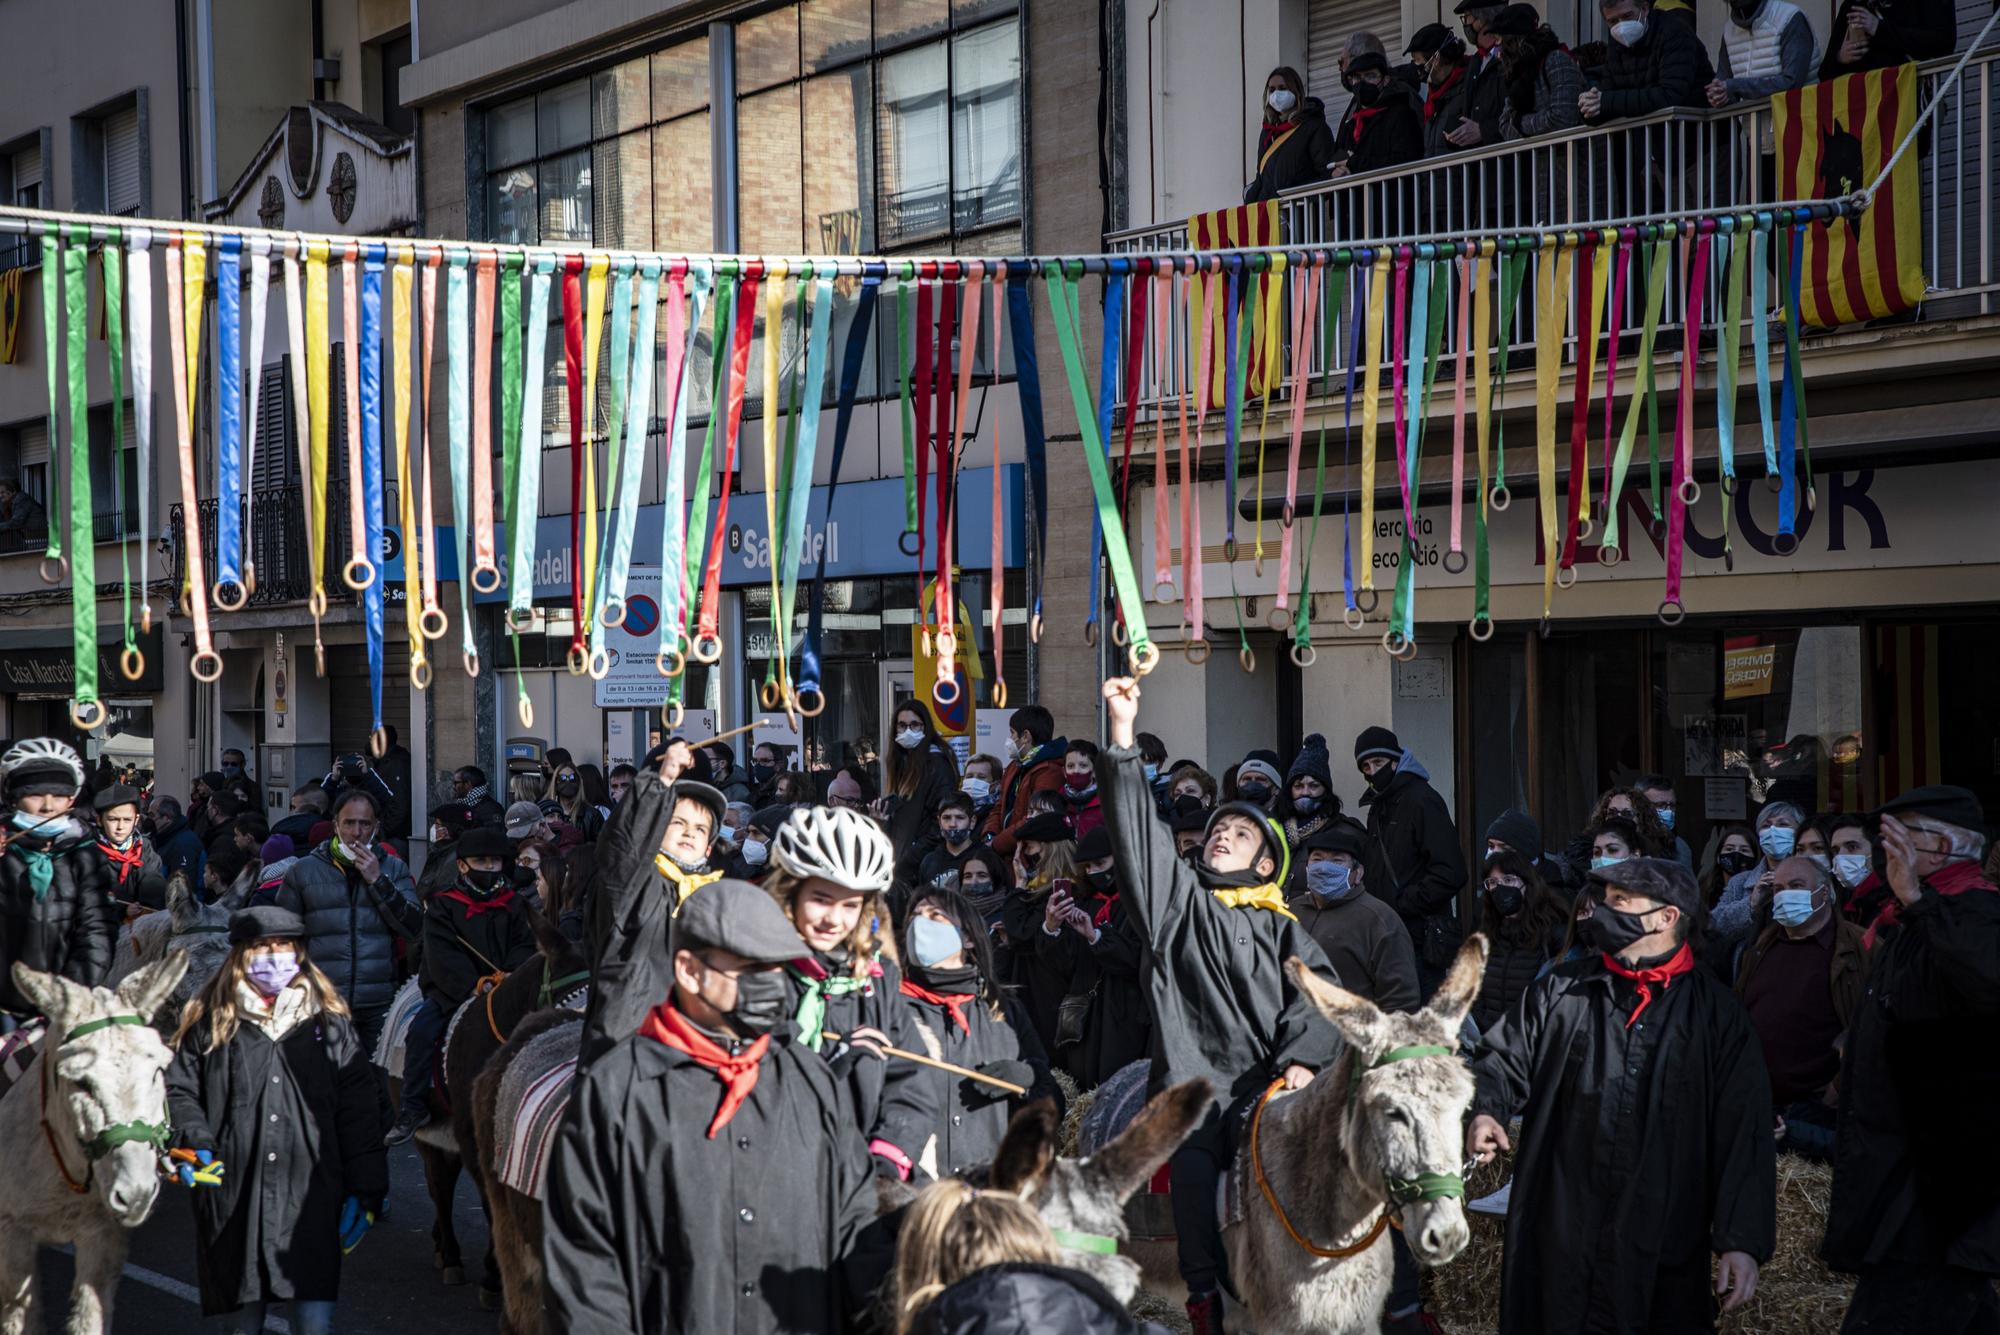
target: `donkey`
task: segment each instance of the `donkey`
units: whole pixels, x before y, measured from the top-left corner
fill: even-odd
[[[177,871],[168,883],[166,910],[144,913],[120,930],[109,984],[115,986],[144,966],[164,958],[173,950],[181,950],[189,960],[186,972],[168,999],[162,1021],[169,1024],[181,1008],[218,972],[229,955],[228,922],[235,911],[245,905],[256,884],[255,865],[248,865],[226,892],[212,904],[203,904],[191,888],[184,874]]]
[[[1392,1260],[1385,1224],[1401,1229],[1419,1262],[1434,1266],[1452,1261],[1470,1240],[1462,1203],[1463,1123],[1475,1088],[1458,1048],[1461,1025],[1477,995],[1487,954],[1487,940],[1475,934],[1462,948],[1431,1004],[1412,1014],[1384,1013],[1367,1000],[1321,980],[1297,957],[1287,960],[1286,970],[1346,1040],[1339,1060],[1301,1092],[1261,1103],[1239,1150],[1233,1184],[1241,1207],[1225,1218],[1224,1241],[1235,1286],[1259,1335],[1375,1332],[1391,1282]]]
[[[90,988],[15,964],[13,982],[49,1020],[38,1052],[20,1078],[0,1099],[0,1143],[12,1150],[8,1186],[0,1195],[0,1335],[39,1333],[37,1248],[44,1244],[73,1244],[76,1265],[66,1335],[100,1335],[111,1327],[114,1293],[128,1252],[127,1231],[146,1221],[161,1185],[160,1156],[168,1146],[169,1122],[165,1075],[173,1053],[149,1023],[187,971],[187,956],[177,951],[127,977],[116,989]]]

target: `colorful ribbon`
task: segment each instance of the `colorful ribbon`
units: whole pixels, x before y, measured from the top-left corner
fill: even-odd
[[[1105,276],[1100,373],[1095,417],[1101,448],[1108,449],[1116,403],[1116,392],[1122,317],[1125,300],[1125,276],[1115,270]],[[1095,643],[1101,600],[1101,576],[1105,538],[1102,515],[1093,513],[1090,545],[1089,586],[1085,633],[1087,642]],[[1076,329],[1082,327],[1076,311],[1071,310]]]
[[[198,234],[174,236],[167,259],[167,289],[181,495],[197,498],[193,434],[206,262],[205,244]],[[182,537],[186,554],[185,587],[193,629],[195,650],[189,669],[198,681],[211,682],[219,678],[223,665],[213,646],[208,614],[208,594],[197,508],[191,502],[182,508]]]
[[[522,470],[521,443],[523,383],[521,308],[521,279],[525,264],[525,256],[508,252],[501,260],[500,295],[501,370],[500,425],[502,448],[502,523],[510,544],[508,554],[511,566],[515,537],[524,522],[517,508],[519,476]],[[532,707],[525,684],[519,632],[510,611],[508,639],[516,671],[516,706],[524,727],[532,727]],[[539,441],[530,468],[540,470]],[[536,327],[537,340],[546,340],[546,325]],[[532,531],[537,517],[531,512],[524,523]],[[539,398],[539,383],[534,390]]]
[[[69,244],[62,256],[67,326],[67,366],[70,412],[70,478],[71,588],[74,671],[71,718],[80,730],[91,731],[103,724],[108,714],[98,696],[94,503],[90,465],[88,361],[89,305],[87,272],[89,228],[73,224],[69,231]],[[50,455],[56,456],[57,440],[50,438]],[[53,362],[55,345],[49,344],[48,356]],[[118,441],[111,445],[115,462]]]
[[[1720,507],[1725,569],[1733,569],[1732,511],[1737,482],[1735,439],[1747,246],[1726,227],[1715,236],[1718,266],[1727,261],[1723,316],[1718,341],[1716,402],[1718,454],[1722,499]]]
[[[153,336],[150,229],[134,228],[127,235],[127,296],[131,326],[130,351],[137,451],[139,555],[140,630],[150,631],[150,515],[153,442],[152,385]],[[128,610],[125,651],[120,670],[133,681],[143,674],[143,657],[139,649]],[[294,375],[303,374],[303,358],[294,358]]]
[[[476,592],[489,593],[499,590],[501,582],[497,563],[493,503],[491,414],[496,257],[490,250],[479,253],[475,270],[472,467],[472,558],[469,581]],[[460,565],[460,584],[466,583],[466,566]]]
[[[314,623],[316,673],[324,677],[324,653],[320,624],[329,606],[324,585],[327,523],[330,410],[330,366],[327,245],[317,241],[306,244],[305,334],[304,355],[307,379],[307,413],[308,439],[306,483],[309,500],[307,526],[311,579],[308,607]]]
[[[362,460],[362,411],[360,381],[363,350],[360,334],[360,272],[358,247],[350,242],[341,260],[343,334],[344,338],[343,380],[345,391],[345,438],[350,554],[342,573],[343,582],[353,591],[362,591],[374,580],[374,549],[368,547]]]
[[[1373,610],[1378,600],[1374,593],[1374,520],[1380,384],[1385,326],[1385,312],[1390,283],[1391,254],[1387,249],[1376,252],[1373,263],[1373,280],[1368,286],[1366,341],[1363,377],[1361,483],[1361,525],[1363,529],[1364,560],[1360,588],[1371,595],[1366,607],[1359,608],[1364,614]]]
[[[243,498],[244,564],[242,573],[247,595],[255,592],[257,581],[254,515],[256,488],[256,463],[261,426],[260,407],[262,376],[261,365],[267,321],[271,239],[261,234],[250,238],[251,262],[251,322],[250,343],[253,372],[248,379],[248,403]]]
[[[366,247],[361,294],[361,336],[358,350],[362,425],[360,487],[364,509],[363,540],[369,573],[362,593],[369,670],[371,717],[371,748],[378,758],[387,752],[387,740],[382,721],[384,602],[384,582],[375,558],[383,549],[383,454],[381,386],[382,342],[381,293],[386,245],[374,242]],[[468,663],[468,673],[476,676],[476,660]]]
[[[843,355],[843,364],[837,397],[836,420],[823,525],[829,522],[841,477],[843,460],[861,371],[869,352],[869,337],[881,276],[874,273],[864,273]],[[820,543],[809,611],[807,635],[801,648],[799,678],[794,700],[799,712],[811,718],[825,709],[820,653],[825,579],[829,543]],[[811,708],[805,704],[809,696],[816,702]],[[1017,342],[1017,369],[1022,366]],[[1039,427],[1039,402],[1036,398],[1036,418]],[[1028,372],[1020,371],[1025,388]],[[1024,391],[1024,423],[1026,414]]]
[[[219,239],[216,268],[218,296],[217,373],[217,499],[216,579],[212,591],[213,604],[218,610],[229,611],[242,607],[247,598],[241,567],[242,529],[241,493],[243,488],[242,449],[243,424],[241,344],[241,236],[228,234]]]
[[[1211,378],[1215,322],[1203,314],[1205,290],[1206,308],[1212,312],[1217,298],[1215,289],[1220,285],[1219,261],[1211,260],[1211,271],[1190,277],[1188,314],[1199,330],[1191,331],[1190,345],[1196,347],[1196,436],[1194,460],[1190,460],[1185,437],[1185,390],[1182,403],[1183,427],[1179,476],[1181,491],[1181,537],[1183,614],[1189,626],[1187,649],[1190,662],[1203,662],[1210,651],[1205,634],[1205,565],[1202,547],[1201,493],[1195,471],[1205,447],[1205,427],[1213,386]],[[1200,646],[1200,659],[1194,656],[1196,646]]]
[[[718,662],[722,647],[719,636],[721,560],[725,551],[729,505],[736,474],[735,463],[747,382],[749,352],[756,319],[759,276],[754,271],[742,278],[734,318],[734,334],[726,370],[727,396],[720,403],[724,410],[724,448],[719,475],[719,496],[714,527],[707,540],[707,556],[702,581],[696,633],[690,652],[697,661]],[[781,338],[781,329],[766,330],[768,338]]]
[[[427,688],[433,678],[421,625],[421,569],[416,504],[420,483],[410,470],[409,438],[412,401],[411,355],[413,271],[413,248],[406,245],[398,248],[391,274],[391,377],[394,462],[398,483],[398,515],[403,537],[404,571],[404,620],[411,682],[419,691]]]
[[[993,679],[988,699],[995,708],[1006,708],[1008,695],[1004,677],[1004,622],[1005,594],[1003,477],[1001,423],[997,418],[992,446],[991,493],[991,548],[989,562],[990,645],[993,664]],[[997,386],[1000,380],[1003,300],[1007,281],[1007,263],[1003,260],[996,265],[994,277],[995,288],[991,305],[991,355],[992,385]],[[1163,468],[1158,477],[1157,494],[1164,496],[1165,474]]]
[[[1651,395],[1654,346],[1665,293],[1667,239],[1663,237],[1654,243],[1646,265],[1646,304],[1633,394],[1628,406],[1612,468],[1606,530],[1598,557],[1600,564],[1615,565],[1621,559],[1620,524],[1624,488],[1642,406]]]
[[[45,425],[49,452],[46,515],[48,534],[40,574],[45,584],[60,584],[64,571],[61,510],[58,501],[61,477],[60,431],[61,377],[56,350],[64,346],[62,321],[64,305],[61,233],[56,223],[49,222],[41,239],[41,273],[48,411]],[[191,488],[183,494],[191,497],[196,494]],[[88,535],[81,540],[88,547]]]
[[[463,249],[453,249],[448,256],[446,317],[448,452],[454,520],[454,548],[459,574],[457,583],[461,622],[461,652],[469,675],[478,675],[478,655],[471,616],[468,550],[472,539],[470,483],[472,402],[471,379],[471,352],[468,346],[469,304],[467,282],[470,255]]]
[[[1776,476],[1779,470],[1771,388],[1769,334],[1770,304],[1768,282],[1770,234],[1763,226],[1753,227],[1749,265],[1750,278],[1751,326],[1756,394],[1759,413],[1766,478]]]
[[[574,625],[570,657],[573,675],[589,668],[585,639],[596,609],[598,540],[596,398],[595,394],[608,285],[609,257],[600,253],[587,256],[584,271],[585,316],[582,333],[583,370],[580,405],[584,420],[572,426],[573,437],[581,429],[582,534],[580,544],[574,547],[574,554],[581,567],[581,583],[573,588]]]
[[[1177,595],[1170,556],[1169,475],[1166,440],[1168,377],[1174,330],[1179,327],[1175,320],[1175,291],[1178,280],[1173,260],[1162,261],[1155,274],[1154,361],[1155,412],[1154,461],[1154,554],[1153,597],[1157,602],[1172,603]],[[1186,420],[1185,375],[1181,375],[1178,397],[1180,430],[1184,448]],[[997,377],[999,343],[996,299],[994,352]]]
[[[952,397],[950,454],[942,463],[943,491],[940,496],[940,524],[938,538],[938,573],[934,584],[937,664],[933,695],[940,704],[956,703],[958,687],[946,692],[940,684],[956,682],[957,625],[953,615],[956,555],[954,538],[957,507],[957,479],[963,448],[963,413],[970,396],[972,370],[977,348],[985,275],[985,264],[975,261],[969,265],[960,315],[958,376]]]
[[[1285,504],[1281,516],[1279,568],[1273,625],[1281,628],[1292,619],[1286,615],[1294,550],[1295,512],[1310,351],[1308,341],[1313,331],[1323,271],[1315,265],[1293,275],[1293,318],[1291,332],[1292,378]]]
[[[1816,499],[1811,478],[1808,425],[1805,410],[1803,371],[1799,347],[1799,309],[1802,299],[1802,263],[1804,246],[1800,228],[1792,227],[1785,234],[1785,265],[1789,276],[1785,298],[1785,326],[1784,371],[1779,448],[1780,464],[1779,523],[1774,546],[1782,556],[1796,549],[1796,519],[1798,475],[1802,470],[1806,475],[1808,508]]]
[[[1047,521],[1047,487],[1046,442],[1028,268],[1024,267],[1019,274],[1010,274],[1007,291],[1009,328],[1013,349],[1022,425],[1023,454],[1032,501],[1033,520],[1028,567],[1031,643],[1041,638],[1043,585],[1046,567]]]
[[[1559,519],[1555,472],[1556,462],[1557,383],[1560,370],[1561,342],[1565,325],[1574,252],[1566,240],[1557,243],[1552,254],[1544,248],[1537,265],[1536,328],[1537,353],[1536,378],[1538,461],[1538,503],[1541,522],[1543,579],[1543,623],[1550,621],[1558,555],[1557,536]]]
[[[601,615],[602,625],[621,625],[625,618],[630,565],[641,501],[647,433],[650,427],[660,281],[663,264],[651,256],[641,263],[637,315],[637,331],[631,342],[630,369],[624,378],[630,387],[626,416],[626,437],[617,492],[618,505],[609,559],[608,590]]]
[[[436,507],[431,430],[433,366],[436,359],[435,320],[438,277],[443,256],[434,249],[421,272],[421,320],[423,335],[421,386],[422,399],[420,437],[421,510],[418,547],[420,556],[422,609],[419,615],[419,629],[427,641],[442,638],[448,629],[448,621],[438,602],[436,547]]]
[[[1311,573],[1325,492],[1328,418],[1322,415],[1317,439],[1317,455],[1313,488],[1313,519],[1301,565],[1300,595],[1293,625],[1293,663],[1302,668],[1310,666],[1316,657],[1310,641]],[[1331,399],[1334,383],[1335,344],[1339,325],[1339,309],[1344,300],[1349,267],[1337,261],[1332,267],[1331,288],[1320,305],[1322,360],[1322,395]],[[1315,269],[1315,281],[1321,281],[1319,273]]]
[[[1666,570],[1665,593],[1659,613],[1670,625],[1678,622],[1684,615],[1682,600],[1682,573],[1687,508],[1700,494],[1692,475],[1693,445],[1693,415],[1696,392],[1695,375],[1702,327],[1708,265],[1709,234],[1701,230],[1694,239],[1692,269],[1686,300],[1686,334],[1680,370],[1676,411],[1672,491],[1669,497],[1665,556]],[[1667,608],[1675,608],[1675,616],[1667,618]]]
[[[122,463],[119,457],[124,438],[124,334],[122,314],[122,263],[120,231],[110,228],[100,255],[104,295],[104,314],[110,387],[110,413],[112,421],[112,479],[115,514],[120,543],[121,585],[121,626],[122,640],[121,669],[129,680],[136,680],[140,673],[130,671],[131,655],[136,649],[132,612],[130,545]],[[136,400],[150,408],[150,400]]]
[[[786,508],[786,533],[782,547],[783,569],[779,590],[778,643],[782,684],[795,704],[795,693],[791,693],[789,658],[799,571],[806,544],[809,507],[817,451],[822,405],[821,388],[825,382],[834,301],[832,280],[823,277],[814,281],[803,391],[795,400],[794,415],[798,422],[797,438],[791,461]]]
[[[605,524],[592,559],[592,569],[603,572],[603,579],[591,582],[587,639],[589,648],[588,669],[593,679],[601,679],[609,671],[609,656],[605,641],[606,626],[623,623],[624,609],[621,603],[614,618],[608,602],[610,548],[620,519],[616,491],[622,472],[623,441],[632,338],[632,300],[636,262],[630,255],[619,255],[611,263],[609,365],[610,393],[606,421]]]
[[[696,265],[687,276],[692,290],[684,293],[679,277],[669,287],[669,349],[678,348],[677,360],[669,362],[667,381],[669,430],[662,521],[662,602],[659,646],[655,666],[664,675],[677,680],[682,675],[688,644],[685,632],[688,601],[687,565],[691,534],[695,531],[685,498],[687,420],[694,352],[715,273],[706,265]],[[725,321],[731,288],[724,285],[718,301],[717,328]],[[674,332],[683,317],[679,311],[685,297],[684,336],[676,338]],[[709,457],[705,444],[701,472],[705,489]]]
[[[533,615],[535,531],[540,502],[542,475],[541,460],[544,435],[544,395],[549,299],[555,257],[538,253],[529,276],[528,331],[522,350],[523,359],[520,436],[523,456],[516,478],[517,490],[510,509],[514,517],[509,529],[512,552],[507,623],[516,637],[531,624]]]

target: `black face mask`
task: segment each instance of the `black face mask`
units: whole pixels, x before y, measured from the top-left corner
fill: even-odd
[[[537,878],[536,869],[518,864],[511,868],[508,874],[514,885],[518,887],[529,887],[535,885]]]
[[[1513,916],[1520,912],[1524,904],[1524,892],[1522,887],[1499,883],[1487,886],[1489,899],[1495,910],[1504,918]]]
[[[465,887],[478,897],[488,897],[499,889],[509,874],[503,871],[477,870],[467,870],[461,877]]]
[[[574,798],[580,790],[580,782],[576,780],[559,780],[556,785],[555,791],[560,798]]]
[[[768,1033],[785,1016],[790,990],[781,970],[741,973],[737,978],[737,998],[734,1007],[724,1015],[725,1022],[740,1038],[752,1039]]]
[[[1108,895],[1113,892],[1116,885],[1116,874],[1115,869],[1107,869],[1102,871],[1086,873],[1086,879],[1089,885],[1101,895]]]
[[[1578,934],[1590,946],[1614,957],[1653,931],[1644,922],[1653,910],[1640,914],[1614,909],[1601,902],[1594,905],[1591,917],[1578,923]]]
[[[1292,799],[1292,805],[1294,814],[1303,819],[1311,818],[1318,812],[1322,804],[1323,799],[1315,796],[1300,796]]]
[[[1023,853],[1018,857],[1023,870],[1031,875],[1038,870],[1041,859],[1040,853],[1031,854]]]
[[[1726,851],[1717,856],[1717,866],[1731,876],[1737,875],[1755,865],[1757,861],[1756,855],[1748,852]]]
[[[1266,783],[1253,781],[1239,784],[1239,797],[1244,801],[1260,807],[1266,806],[1272,798],[1274,790]]]
[[[972,831],[968,826],[967,828],[942,829],[942,836],[945,844],[953,848],[959,848],[970,842]]]
[[[1377,769],[1373,774],[1366,776],[1366,781],[1370,787],[1378,792],[1386,788],[1397,772],[1393,765],[1386,765]]]
[[[1370,82],[1357,82],[1353,90],[1353,95],[1356,101],[1365,107],[1372,107],[1379,102],[1383,91],[1381,85]]]
[[[754,784],[760,785],[768,781],[775,772],[775,767],[770,765],[753,764],[749,767],[750,776]]]

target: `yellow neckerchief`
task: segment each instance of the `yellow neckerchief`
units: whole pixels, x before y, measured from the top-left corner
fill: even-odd
[[[1256,908],[1272,911],[1296,922],[1298,918],[1287,905],[1277,884],[1273,882],[1252,887],[1211,889],[1210,893],[1226,908]]]
[[[673,916],[677,916],[679,909],[694,892],[721,879],[723,874],[721,870],[693,873],[686,872],[664,853],[657,853],[655,859],[656,870],[676,889]]]
[[[1299,129],[1299,122],[1294,122],[1284,133],[1275,137],[1260,157],[1259,164],[1259,173],[1264,170],[1273,154]]]

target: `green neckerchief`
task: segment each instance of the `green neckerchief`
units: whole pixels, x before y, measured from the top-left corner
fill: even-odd
[[[802,993],[795,1016],[800,1033],[800,1041],[817,1053],[823,1046],[827,998],[848,995],[865,988],[871,980],[867,978],[857,978],[845,971],[822,978],[811,977],[795,966],[787,965],[787,972],[801,985]]]

